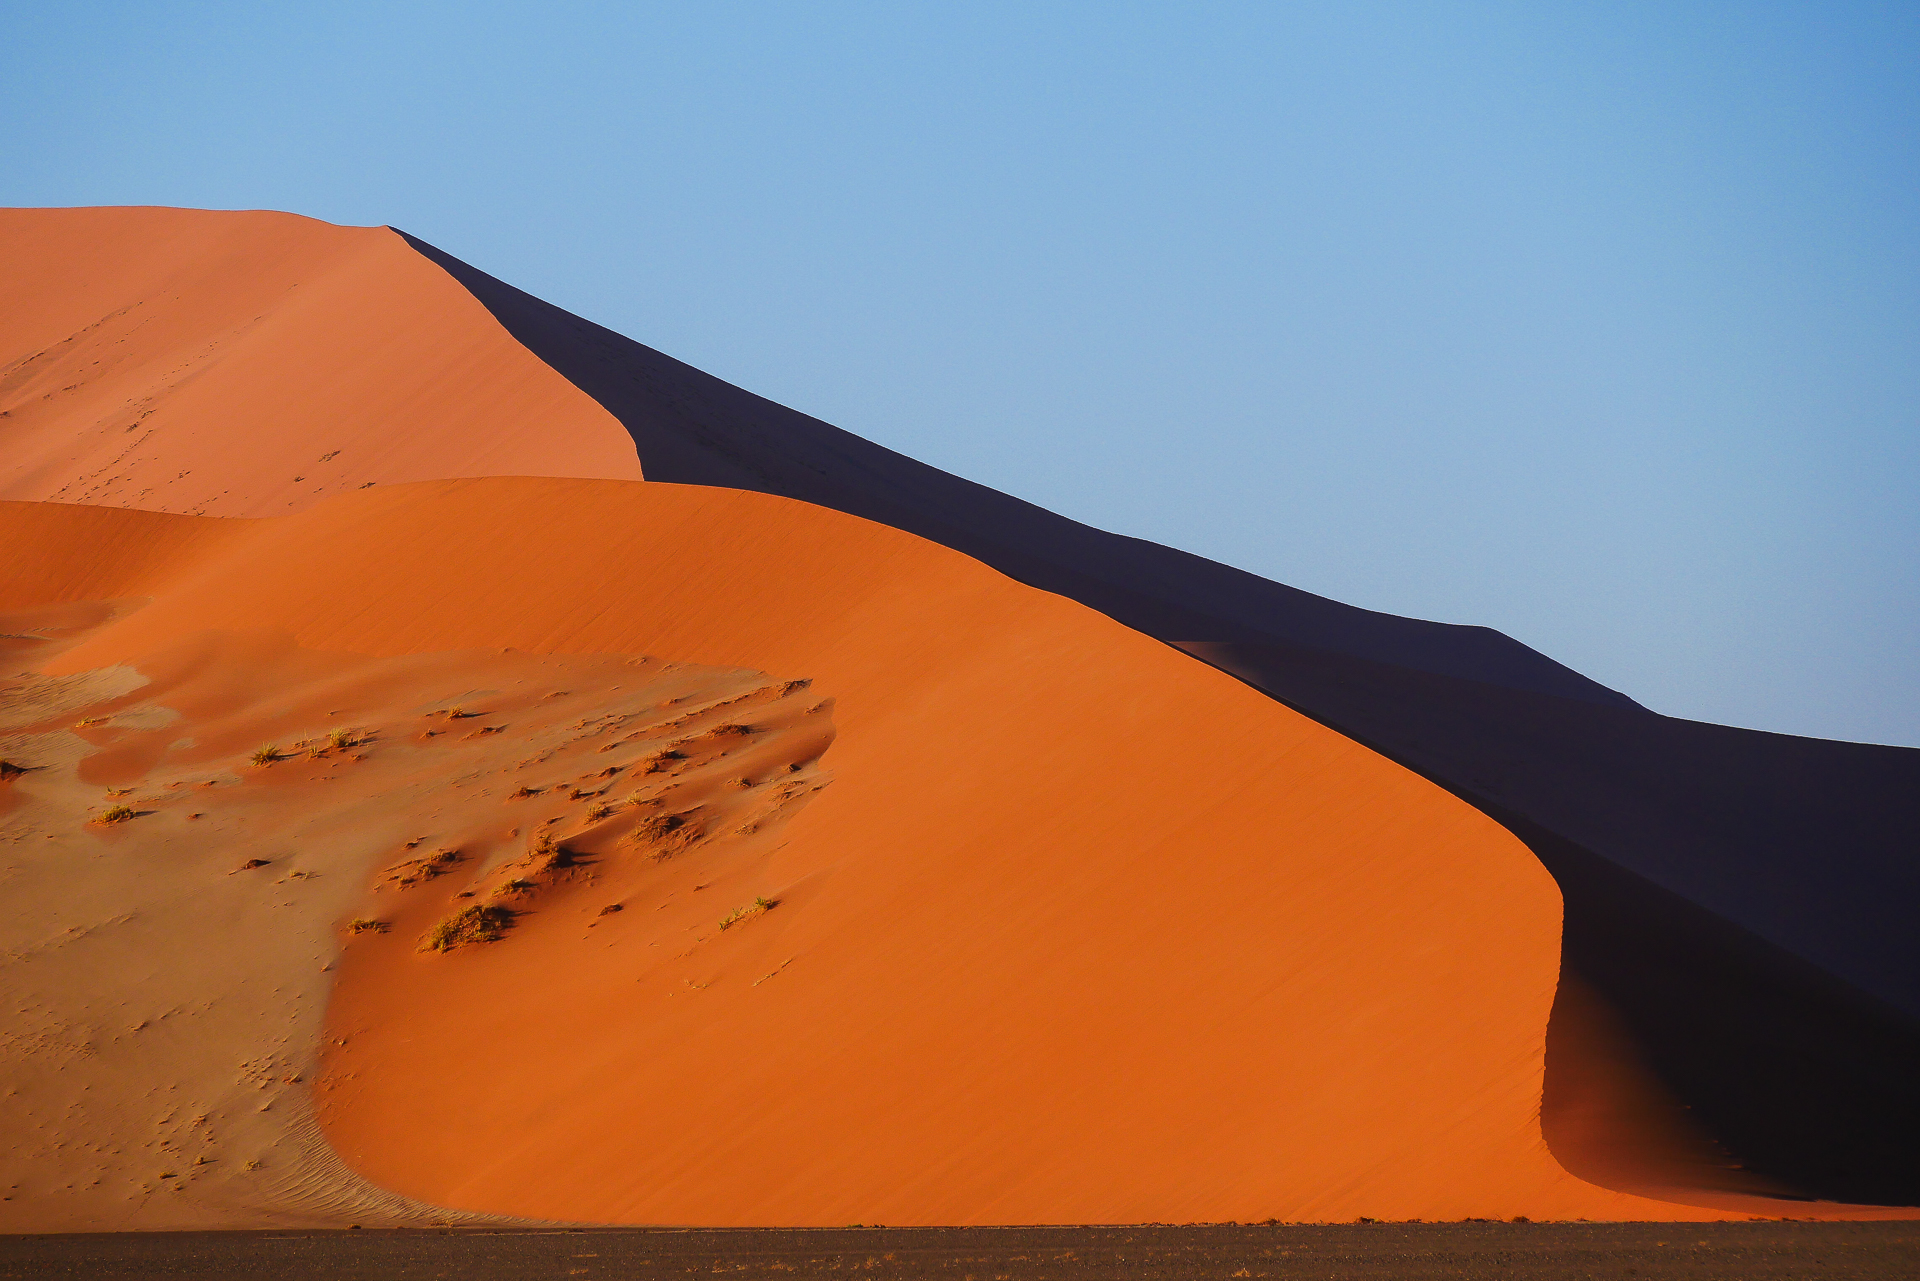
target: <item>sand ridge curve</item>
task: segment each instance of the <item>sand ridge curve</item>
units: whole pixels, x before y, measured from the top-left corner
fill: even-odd
[[[106,669],[210,631],[278,634],[305,650],[397,655],[469,650],[639,654],[808,677],[835,700],[834,782],[787,828],[781,845],[664,945],[665,913],[631,908],[597,927],[596,960],[581,961],[579,932],[533,922],[505,941],[443,955],[348,946],[330,1008],[321,1122],[348,1164],[384,1188],[451,1208],[592,1220],[737,1223],[1110,1221],[1280,1218],[1695,1217],[1709,1212],[1609,1193],[1568,1176],[1548,1155],[1537,1122],[1544,1027],[1557,976],[1558,894],[1524,847],[1440,790],[1229,679],[1078,605],[1015,584],[967,558],[885,527],[778,498],[723,490],[620,482],[496,479],[381,487],[237,529],[192,565],[136,568],[112,595],[153,598],[48,663],[49,675]],[[10,560],[78,560],[170,518],[50,506],[4,506]],[[717,929],[729,910],[763,897],[781,905],[739,929]]]

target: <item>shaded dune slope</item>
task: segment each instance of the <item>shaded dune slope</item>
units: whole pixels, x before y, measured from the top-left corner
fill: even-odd
[[[1920,943],[1911,927],[1920,878],[1911,850],[1920,824],[1920,751],[1765,734],[1611,708],[1276,647],[1194,645],[1187,648],[1453,790],[1524,839],[1558,880],[1566,899],[1566,965],[1617,1011],[1657,1071],[1722,1142],[1750,1165],[1815,1195],[1896,1203],[1919,1202],[1920,1107],[1909,1084],[1920,1075]]]
[[[455,1209],[611,1221],[755,1223],[1110,1221],[1285,1218],[1690,1217],[1718,1213],[1624,1196],[1572,1178],[1553,1160],[1538,1130],[1544,1032],[1558,972],[1559,894],[1525,846],[1446,792],[1231,679],[1071,602],[1012,583],[968,558],[879,525],[777,498],[712,488],[499,478],[378,488],[265,522],[214,522],[68,506],[0,505],[8,608],[143,597],[46,664],[49,680],[129,666],[172,691],[180,646],[262,645],[335,675],[266,684],[312,690],[307,711],[262,704],[289,726],[379,685],[352,663],[442,654],[612,655],[808,679],[833,718],[828,785],[767,846],[734,855],[694,846],[622,871],[621,912],[600,917],[601,895],[556,884],[502,940],[432,955],[413,947],[466,874],[400,894],[373,855],[431,813],[404,798],[353,877],[345,857],[281,908],[339,948],[318,1106],[326,1134],[353,1169],[390,1191]],[[191,821],[163,796],[170,752],[232,754],[266,723],[118,748],[80,782],[160,790],[148,813],[91,840],[93,859],[134,856]],[[318,799],[435,748],[392,724],[358,761],[292,761],[227,786],[236,807],[261,786]],[[501,796],[480,807],[521,828],[544,801]],[[473,698],[508,738],[536,703],[497,708]],[[352,915],[390,920],[390,933],[340,934]]]
[[[1229,671],[1324,724],[1357,737],[1469,801],[1525,839],[1559,879],[1575,929],[1568,965],[1615,1007],[1659,1074],[1741,1158],[1815,1195],[1920,1202],[1909,1153],[1920,1148],[1920,1116],[1902,1083],[1920,1074],[1920,952],[1910,922],[1919,903],[1911,848],[1920,798],[1920,751],[1814,741],[1662,718],[1489,629],[1446,626],[1353,609],[1155,544],[1101,532],[940,472],[735,387],[532,297],[410,236],[408,241],[467,287],[528,348],[604,406],[630,430],[649,478],[772,492],[863,516],[959,549],[1023,582],[1068,596]]]
[[[0,211],[0,451],[0,498],[77,502],[212,515],[270,515],[292,511],[322,495],[387,482],[492,473],[640,478],[630,439],[602,409],[507,336],[469,294],[414,253],[390,229],[340,227],[284,213],[108,208]]]

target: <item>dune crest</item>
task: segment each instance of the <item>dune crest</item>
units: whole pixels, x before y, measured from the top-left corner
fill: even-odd
[[[567,475],[638,479],[642,473],[630,439],[616,420],[508,336],[478,303],[389,229],[340,227],[283,213],[111,208],[67,210],[0,209],[0,293],[9,303],[0,314],[0,498],[99,504],[178,513],[251,516],[292,512],[324,495],[385,483],[467,475]]]

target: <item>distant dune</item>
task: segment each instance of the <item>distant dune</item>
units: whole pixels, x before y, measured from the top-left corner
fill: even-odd
[[[92,503],[191,514],[258,516],[296,511],[321,497],[378,483],[479,475],[553,475],[640,479],[640,466],[619,422],[505,334],[470,295],[387,228],[343,228],[282,213],[102,208],[73,210],[0,210],[0,297],[0,433],[0,498]]]
[[[16,314],[0,319],[0,461],[11,502],[0,503],[0,629],[14,675],[0,692],[0,805],[8,910],[0,950],[17,1007],[0,1041],[7,1231],[516,1219],[726,1225],[1551,1218],[1888,1217],[1908,1201],[1899,1082],[1914,1063],[1892,934],[1905,884],[1872,843],[1898,823],[1909,756],[1846,744],[1791,749],[1690,733],[1495,633],[1372,615],[1059,518],[895,457],[566,316],[397,234],[268,214],[88,210],[0,212],[27,255]],[[1766,847],[1770,884],[1734,903],[1716,840],[1659,781],[1632,776],[1657,732],[1714,797],[1787,751],[1850,763],[1827,784],[1740,803],[1863,809],[1850,852]],[[1852,899],[1872,892],[1849,952],[1821,953]],[[1827,870],[1796,918],[1781,897],[1821,857]]]

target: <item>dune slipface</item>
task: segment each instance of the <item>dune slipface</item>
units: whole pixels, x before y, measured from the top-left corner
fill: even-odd
[[[0,496],[0,531],[0,832],[10,850],[1,951],[19,1012],[6,1034],[1,1224],[16,1230],[484,1219],[725,1224],[1906,1215],[1808,1199],[1912,1200],[1912,861],[1920,753],[1756,734],[1662,718],[1497,633],[1362,612],[1175,551],[1093,530],[889,453],[539,302],[409,236],[273,214],[151,210],[0,211],[10,309],[0,323]]]

